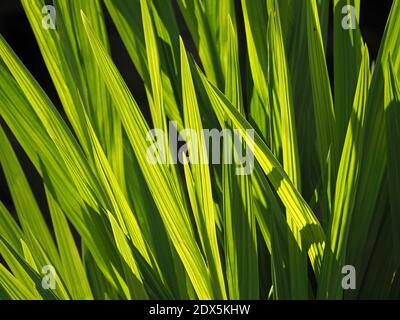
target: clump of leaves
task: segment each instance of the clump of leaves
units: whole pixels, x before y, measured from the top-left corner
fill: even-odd
[[[287,299],[398,298],[400,294],[399,268],[400,254],[400,165],[400,84],[400,2],[394,0],[377,59],[372,66],[360,29],[342,28],[342,6],[353,5],[359,21],[360,0],[333,0],[334,50],[334,84],[330,83],[326,59],[329,0],[267,0],[263,1],[203,0],[103,0],[54,0],[57,17],[55,31],[42,28],[44,0],[21,0],[22,4],[61,102],[63,115],[12,50],[4,38],[0,36],[0,115],[42,178],[50,219],[41,210],[5,132],[0,128],[0,160],[15,207],[15,216],[0,201],[0,299]],[[145,138],[151,127],[167,130],[169,121],[175,121],[178,130],[189,127],[198,132],[204,128],[256,129],[254,141],[245,133],[243,140],[254,145],[255,167],[251,176],[235,176],[234,165],[185,164],[182,169],[175,165],[150,164],[145,157],[149,142]],[[102,10],[108,11],[143,82],[149,106],[139,106],[112,60]],[[188,39],[181,38],[177,20],[178,11],[182,15],[200,60],[195,61],[185,48]],[[356,268],[356,290],[344,291],[342,267],[351,264]],[[42,285],[42,267],[51,265],[56,272],[56,288],[48,291]],[[152,119],[146,119],[142,112],[148,107]],[[239,43],[238,34],[245,34],[246,44]],[[244,20],[244,31],[238,23],[238,17]]]

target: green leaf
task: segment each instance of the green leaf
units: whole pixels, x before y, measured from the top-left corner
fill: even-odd
[[[379,234],[378,232],[370,233],[374,225],[376,229],[381,223],[385,209],[381,207],[377,207],[379,195],[382,187],[384,174],[387,167],[387,153],[386,134],[385,111],[387,107],[387,99],[385,99],[383,66],[388,61],[389,55],[394,60],[392,62],[394,74],[398,74],[400,63],[400,42],[397,40],[400,33],[400,22],[398,18],[400,11],[400,2],[393,2],[390,16],[385,31],[376,64],[371,81],[370,90],[367,105],[365,125],[365,132],[366,132],[364,149],[361,162],[361,172],[353,214],[353,218],[349,234],[348,244],[349,246],[347,263],[354,265],[357,271],[357,277],[360,282],[364,277],[366,268],[371,255],[371,251],[376,240]]]
[[[359,26],[360,0],[335,0],[333,3],[334,17],[334,82],[334,99],[339,141],[340,145],[343,145],[352,111],[352,105],[357,85],[358,75],[362,59],[363,41]],[[353,6],[357,21],[355,29],[344,29],[342,23],[347,16],[341,12],[347,6]]]
[[[226,261],[227,282],[229,290],[229,295],[230,299],[255,299],[259,297],[259,276],[256,235],[256,221],[253,209],[252,191],[251,177],[244,175],[236,176],[236,169],[234,164],[223,164],[222,175],[224,231],[224,242]],[[239,63],[238,38],[232,22],[230,16],[228,16],[230,24],[227,33],[228,38],[227,42],[229,53],[226,60],[225,71],[226,69],[225,92],[227,97],[236,108],[243,114],[245,113],[243,101]],[[227,141],[223,143],[228,143],[228,147],[223,146],[223,152],[236,156],[235,153],[243,151],[246,152],[245,148],[239,151]],[[229,126],[223,129],[234,130]],[[232,195],[240,195],[238,198]]]
[[[301,181],[299,157],[293,105],[291,82],[288,70],[281,26],[279,17],[275,7],[269,13],[268,26],[268,38],[270,46],[269,54],[270,72],[270,91],[271,103],[274,109],[279,109],[281,116],[282,144],[282,149],[283,167],[295,187],[301,192]],[[293,241],[291,235],[288,243],[289,247],[289,264],[292,298],[297,299],[304,299],[308,297],[308,281],[306,252],[296,243],[302,243],[300,231],[296,228],[296,224],[292,221],[291,214],[287,212],[287,222],[292,230],[297,242]],[[271,5],[275,2],[270,1]]]
[[[360,174],[361,162],[362,161],[360,156],[363,152],[363,148],[365,136],[365,119],[370,80],[370,70],[368,49],[364,46],[363,53],[363,58],[359,74],[359,78],[353,105],[353,109],[348,127],[338,173],[335,191],[335,199],[330,227],[330,233],[329,246],[326,248],[320,282],[319,292],[320,298],[340,298],[342,293],[341,280],[342,280],[341,267],[346,265],[346,254],[348,237],[355,201]]]
[[[337,137],[336,119],[328,73],[320,22],[316,0],[312,0],[307,3],[307,29],[310,71],[312,88],[314,103],[314,110],[316,130],[317,149],[320,167],[320,176],[322,177],[321,204],[322,215],[324,220],[328,220],[331,211],[332,203],[332,185],[336,179],[336,175],[339,161],[339,153]]]
[[[199,248],[195,240],[192,228],[189,222],[189,217],[185,209],[187,205],[184,199],[179,186],[174,185],[173,180],[169,172],[159,164],[153,165],[148,162],[146,158],[146,153],[148,148],[146,138],[149,129],[136,103],[118,71],[105,50],[93,34],[89,25],[85,23],[86,29],[97,64],[101,66],[102,76],[105,80],[110,93],[116,106],[124,127],[148,186],[161,215],[169,235],[182,262],[185,267],[188,274],[198,296],[203,299],[213,297],[210,280],[208,274],[208,270]],[[163,190],[162,194],[158,190]]]
[[[29,238],[27,231],[29,228],[35,234],[36,240],[42,244],[47,254],[54,263],[58,263],[59,259],[58,253],[48,227],[38,205],[23,171],[11,146],[3,130],[0,127],[0,148],[2,151],[0,155],[0,162],[6,177],[11,194],[18,216],[19,222],[21,223],[22,229],[27,236],[28,242],[33,245],[34,240]]]
[[[243,131],[243,137],[247,145],[254,153],[255,157],[288,211],[291,215],[294,223],[302,235],[302,243],[300,245],[309,252],[311,262],[316,273],[318,274],[322,257],[325,236],[320,224],[314,214],[294,186],[280,164],[258,134],[254,133],[254,141],[246,131],[254,129],[250,125],[219,91],[209,82],[199,68],[197,68],[198,74],[215,111],[220,119],[225,115],[232,123],[235,126]]]
[[[400,168],[398,164],[400,139],[400,87],[398,79],[395,75],[391,59],[389,60],[388,67],[384,70],[385,78],[385,98],[389,100],[386,103],[386,111],[387,137],[388,159],[388,178],[390,202],[391,208],[390,208],[392,224],[391,222],[394,249],[399,253],[400,247],[400,236],[398,230],[400,226],[400,201],[398,194],[400,191]],[[400,257],[396,255],[395,260],[398,266],[400,266]]]
[[[167,116],[177,122],[179,130],[183,127],[179,102],[179,80],[178,71],[170,64],[177,65],[179,60],[179,52],[178,29],[173,10],[171,1],[151,1],[149,8],[153,14],[155,28],[158,36],[163,41],[157,41],[160,49],[159,53],[163,94],[164,105]],[[150,104],[153,99],[149,90],[151,88],[150,71],[147,62],[147,57],[140,2],[139,0],[130,1],[120,0],[104,0],[105,4],[122,39],[131,59],[134,64],[144,83]]]
[[[19,281],[0,263],[0,288],[5,291],[10,298],[16,300],[42,300],[36,296],[27,288]]]
[[[68,213],[68,217],[74,225],[93,254],[99,266],[113,286],[117,286],[115,275],[116,270],[110,268],[109,261],[115,261],[116,257],[108,238],[103,236],[106,232],[103,221],[99,220],[99,215],[91,210],[87,203],[97,206],[90,191],[92,187],[97,188],[97,183],[92,183],[88,189],[89,182],[84,178],[92,177],[82,153],[72,135],[49,99],[4,41],[1,37],[1,55],[4,61],[10,65],[10,72],[0,63],[0,71],[1,83],[0,92],[3,102],[0,106],[1,115],[14,134],[45,181],[46,186],[50,189],[54,197]],[[11,71],[16,79],[11,76]],[[22,86],[20,88],[17,79]],[[101,254],[99,248],[103,248]]]
[[[216,296],[226,299],[225,287],[217,240],[216,227],[216,212],[213,199],[210,173],[208,165],[208,156],[206,146],[205,136],[202,131],[202,124],[199,109],[189,64],[184,45],[181,39],[181,61],[182,83],[183,102],[184,114],[184,123],[186,127],[191,129],[197,135],[187,137],[188,152],[191,163],[190,168],[192,175],[196,193],[199,215],[195,217],[199,234],[211,273],[215,289]]]
[[[271,130],[270,126],[271,116],[271,112],[269,104],[267,77],[268,64],[266,52],[268,52],[267,41],[266,43],[267,25],[267,21],[268,19],[265,1],[251,1],[241,0],[246,35],[246,40],[252,78],[257,95],[261,102],[251,106],[255,109],[251,111],[254,121],[259,127],[265,129],[261,133],[265,141],[271,144]],[[266,126],[263,125],[262,118],[266,118]]]
[[[52,196],[48,189],[46,193],[53,226],[61,260],[62,272],[63,278],[70,293],[72,298],[80,300],[93,299],[89,283],[87,278],[85,269],[83,264],[67,220],[62,210]]]

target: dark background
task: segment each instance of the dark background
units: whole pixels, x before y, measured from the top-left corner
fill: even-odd
[[[19,1],[11,0],[0,0],[0,32],[56,105],[60,105],[57,95],[44,63],[32,32]],[[360,25],[364,39],[369,47],[371,59],[375,59],[377,54],[392,2],[392,0],[377,1],[366,0],[362,2]],[[136,99],[140,105],[146,104],[145,94],[142,82],[134,68],[114,26],[106,10],[104,10],[106,23],[113,56],[115,62]],[[43,188],[38,175],[30,162],[14,138],[9,134],[11,142],[14,146],[40,205],[46,211],[46,202],[43,198]],[[3,173],[0,167],[0,200],[13,212],[13,207]],[[328,55],[329,69],[332,77],[332,27],[330,24]],[[186,29],[182,28],[181,32],[186,40],[190,37]],[[181,15],[178,15],[179,25],[183,26]],[[9,132],[0,118],[1,125]],[[240,24],[241,19],[238,19],[239,28],[244,28]],[[246,38],[242,36],[239,41],[244,42]]]

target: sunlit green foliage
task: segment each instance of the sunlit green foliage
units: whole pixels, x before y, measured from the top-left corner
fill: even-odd
[[[360,0],[103,0],[54,0],[57,17],[55,30],[42,28],[44,0],[21,0],[61,104],[55,105],[17,56],[4,38],[0,35],[0,117],[19,143],[41,177],[48,210],[43,213],[34,194],[5,131],[0,126],[0,161],[14,205],[9,209],[0,201],[0,299],[313,299],[400,298],[400,236],[400,2],[394,0],[377,59],[372,63],[360,29],[344,29],[342,6],[353,5],[359,21]],[[190,128],[196,131],[215,128],[255,129],[254,141],[246,132],[241,137],[254,152],[256,166],[250,175],[235,175],[233,165],[184,164],[150,164],[145,156],[150,142],[145,137],[151,128],[168,129],[168,121],[176,123],[177,129]],[[148,103],[139,106],[113,61],[103,11],[108,12],[144,85]],[[326,55],[329,5],[333,11],[334,82],[330,80]],[[342,290],[342,268],[352,264],[356,270],[356,290]],[[53,265],[57,273],[56,290],[42,288],[42,266]],[[186,25],[190,37],[180,31],[177,13]],[[196,151],[200,157],[207,157],[200,143]],[[145,108],[149,108],[150,119],[144,118]],[[246,37],[242,44],[238,38],[241,33]]]

